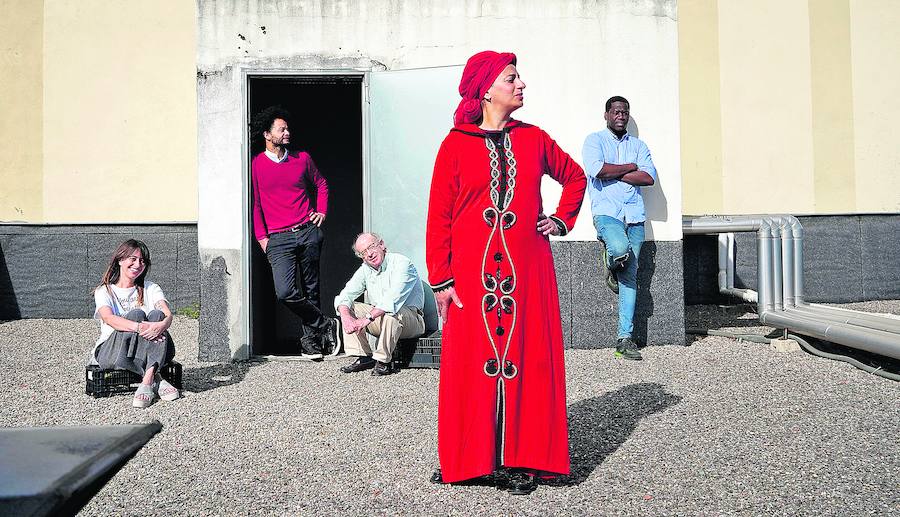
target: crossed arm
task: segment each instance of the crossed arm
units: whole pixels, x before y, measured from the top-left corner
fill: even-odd
[[[646,172],[639,169],[637,164],[631,163],[618,165],[605,163],[597,175],[597,178],[607,180],[616,179],[635,186],[649,186],[654,184],[653,178]]]

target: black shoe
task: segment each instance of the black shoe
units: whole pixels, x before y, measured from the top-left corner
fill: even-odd
[[[616,274],[614,270],[608,268],[606,272],[606,284],[609,289],[614,293],[618,295],[619,291],[619,287],[617,278]]]
[[[318,336],[311,338],[307,336],[302,337],[300,343],[301,359],[309,361],[320,361],[323,357],[323,352],[321,340]]]
[[[376,361],[368,357],[358,357],[356,361],[348,365],[341,367],[340,370],[343,373],[354,373],[362,371],[373,368],[375,365]]]
[[[375,361],[376,363],[372,373],[373,376],[384,376],[396,373],[397,370],[394,368],[392,363],[383,363],[379,361]]]
[[[511,471],[506,482],[506,490],[512,495],[527,495],[533,492],[537,487],[537,482],[533,476],[521,471]]]
[[[327,318],[325,327],[322,332],[321,337],[323,351],[323,355],[328,359],[335,359],[341,351],[342,345],[338,333],[339,331],[338,324],[333,318]]]
[[[642,356],[638,349],[637,345],[633,342],[631,338],[619,338],[617,342],[616,350],[613,357],[629,360],[634,360],[638,361],[642,360]]]
[[[443,478],[442,477],[442,473],[440,467],[433,472],[429,480],[430,483],[435,484],[444,484]]]

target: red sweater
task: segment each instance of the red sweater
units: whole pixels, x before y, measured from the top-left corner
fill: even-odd
[[[272,234],[309,221],[312,212],[316,211],[327,214],[328,187],[325,178],[321,175],[309,154],[304,152],[289,154],[288,158],[278,163],[273,161],[262,152],[254,158],[251,165],[253,216],[254,235],[258,241]],[[310,203],[310,195],[315,195],[315,203]]]

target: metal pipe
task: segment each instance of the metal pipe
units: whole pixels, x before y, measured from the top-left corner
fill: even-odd
[[[783,310],[783,287],[782,252],[783,248],[781,236],[781,229],[773,220],[771,231],[773,243],[772,256],[772,290],[774,310]]]
[[[734,233],[724,233],[718,235],[718,285],[720,293],[737,297],[745,301],[757,303],[757,295],[756,291],[734,287]]]
[[[836,322],[852,324],[869,328],[893,332],[900,333],[900,320],[886,316],[880,316],[876,314],[848,310],[838,311],[828,310],[833,308],[809,304],[797,306],[789,308],[801,313],[820,316]]]
[[[866,328],[815,319],[789,311],[773,312],[760,313],[760,321],[768,325],[790,329],[796,332],[893,358],[900,359],[900,338],[897,334],[885,331]]]
[[[848,346],[900,359],[900,334],[897,330],[897,321],[876,315],[807,304],[803,296],[802,226],[793,215],[773,215],[769,216],[712,216],[683,219],[683,233],[689,234],[728,233],[739,231],[756,231],[757,238],[758,314],[761,322],[781,328],[789,329]]]
[[[783,284],[785,303],[785,307],[795,307],[802,312],[824,315],[828,319],[838,322],[849,323],[870,328],[892,332],[900,332],[900,320],[875,314],[814,304],[794,298],[793,302],[788,302],[788,290],[796,284],[798,274],[802,280],[802,261],[797,261],[793,255],[798,253],[802,256],[802,226],[795,217],[789,215],[773,216],[774,220],[780,220],[782,227],[782,236],[783,256],[790,257],[799,267],[788,268],[785,264],[784,271],[785,278]],[[794,282],[788,281],[792,275]],[[799,246],[795,244],[799,240]]]
[[[758,298],[758,308],[760,313],[774,310],[774,306],[772,294],[773,286],[771,262],[772,250],[772,239],[769,222],[762,219],[759,223],[757,234],[758,249],[757,258]]]

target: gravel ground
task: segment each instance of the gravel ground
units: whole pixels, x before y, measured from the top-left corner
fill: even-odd
[[[197,321],[178,317],[172,328],[184,374],[186,397],[173,403],[158,402],[146,410],[132,409],[128,395],[96,400],[85,395],[80,364],[98,329],[91,320],[24,320],[0,323],[0,373],[7,382],[0,394],[0,426],[97,425],[162,421],[164,428],[85,507],[82,514],[121,515],[616,515],[897,515],[900,510],[900,384],[867,374],[846,364],[817,358],[801,352],[779,353],[765,345],[718,337],[689,339],[690,347],[662,346],[644,349],[645,362],[617,362],[609,350],[567,350],[568,397],[573,473],[567,486],[542,486],[530,496],[515,497],[486,486],[434,486],[426,481],[436,464],[437,370],[408,370],[385,378],[341,374],[336,369],[349,360],[313,364],[279,361],[219,365],[197,362]],[[745,308],[702,306],[688,308],[687,325],[768,333]],[[900,302],[878,303],[874,311],[900,313]]]

